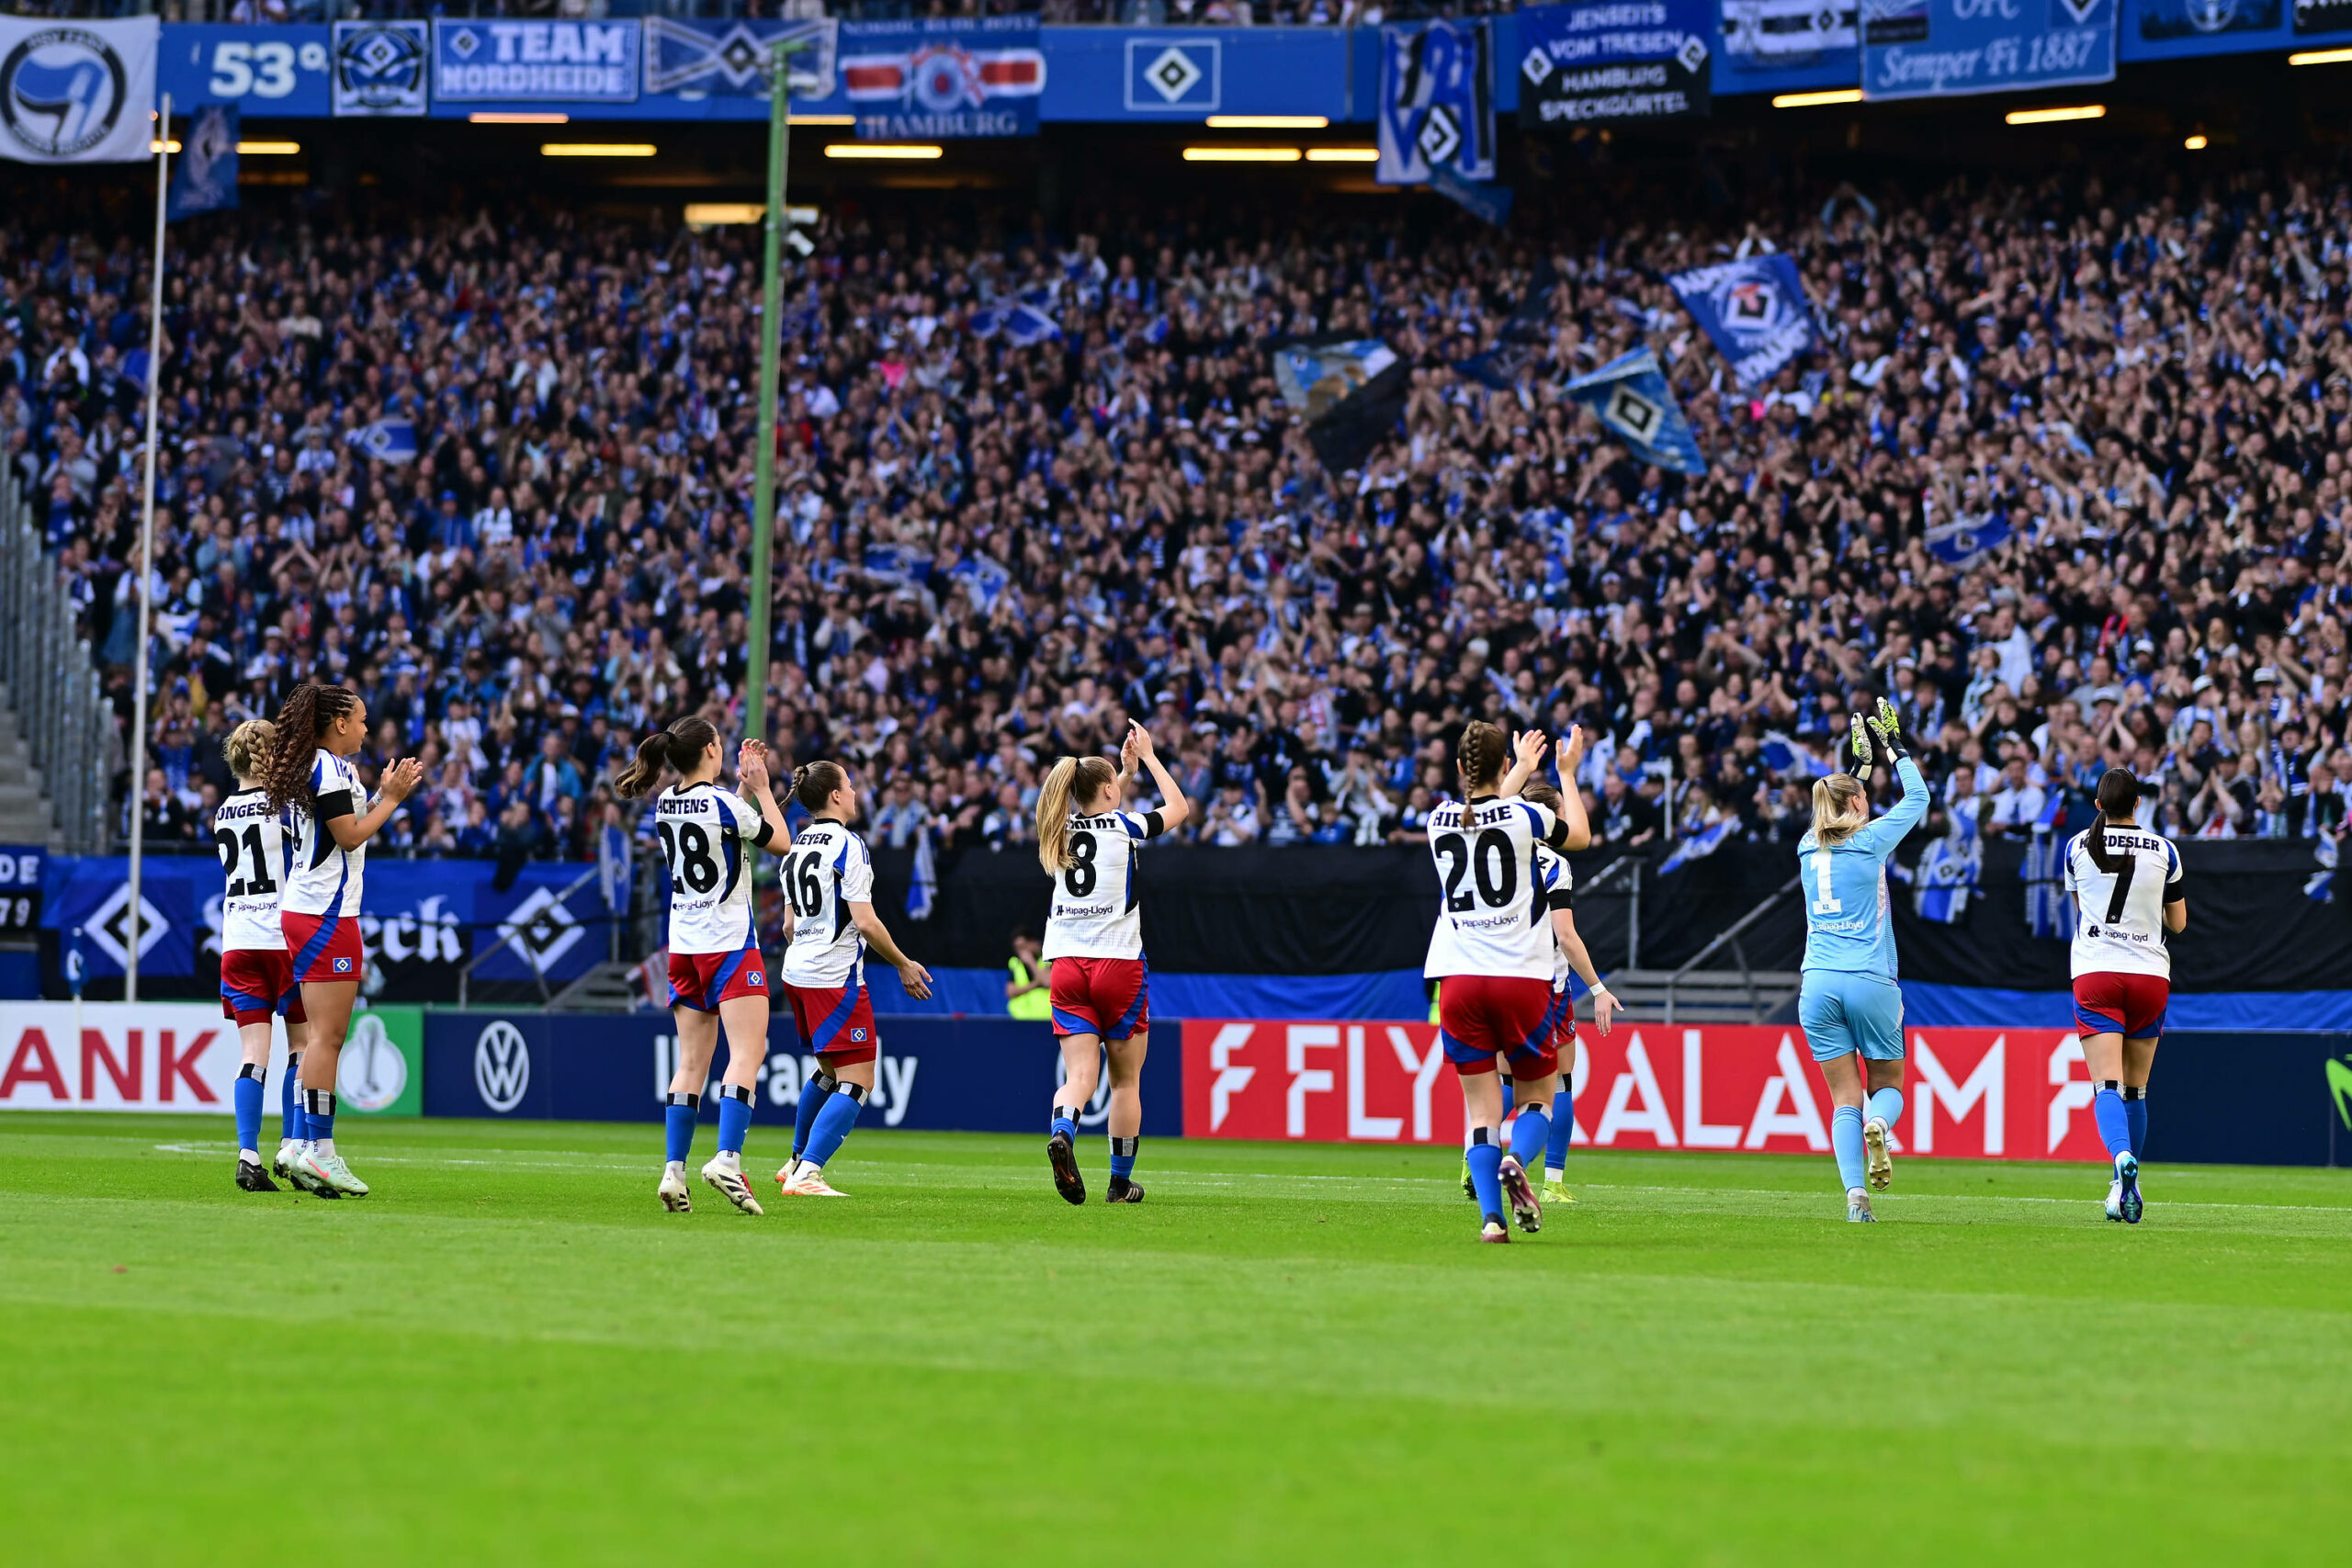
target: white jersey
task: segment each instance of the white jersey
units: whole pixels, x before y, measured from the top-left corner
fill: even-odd
[[[1429,843],[1440,876],[1442,905],[1423,972],[1428,978],[1464,976],[1553,979],[1559,957],[1549,922],[1548,889],[1539,853],[1565,835],[1560,822],[1549,809],[1522,800],[1484,796],[1468,803],[1447,802],[1432,810],[1428,822]]]
[[[1536,858],[1545,894],[1545,927],[1551,929],[1550,912],[1572,908],[1572,874],[1565,859],[1547,848],[1538,848]],[[1555,930],[1553,933],[1554,967],[1552,983],[1555,993],[1564,993],[1567,988],[1574,971]]]
[[[2111,874],[2098,868],[2086,843],[2088,831],[2068,841],[2065,855],[2064,887],[2076,900],[2075,931],[2071,948],[2072,974],[2119,973],[2169,977],[2169,957],[2164,936],[2163,906],[2182,897],[2182,863],[2177,849],[2163,837],[2132,829],[2105,829],[2109,854],[2120,858],[2118,870]]]
[[[663,790],[655,804],[656,829],[671,881],[668,951],[688,954],[741,952],[757,948],[748,847],[766,846],[773,836],[770,825],[737,795],[707,782]]]
[[[863,980],[864,940],[853,920],[849,905],[872,902],[874,873],[870,853],[863,838],[839,820],[818,818],[797,832],[783,863],[783,881],[794,916],[794,928],[781,970],[786,984],[817,989],[837,989]]]
[[[1143,953],[1139,908],[1135,883],[1136,856],[1146,842],[1164,831],[1164,820],[1158,810],[1146,814],[1119,811],[1096,815],[1071,815],[1067,841],[1072,863],[1056,877],[1041,953],[1042,961],[1069,957],[1142,959]]]
[[[223,799],[214,812],[212,834],[225,879],[220,931],[221,951],[284,951],[285,944],[279,915],[279,900],[290,865],[289,846],[282,815],[269,807],[264,789],[240,789]]]
[[[326,825],[338,817],[363,816],[369,799],[354,766],[346,760],[322,749],[316,751],[311,777],[312,805],[307,809],[297,804],[291,813],[293,852],[282,898],[282,909],[294,913],[356,917],[360,913],[366,845],[348,851],[340,848]]]

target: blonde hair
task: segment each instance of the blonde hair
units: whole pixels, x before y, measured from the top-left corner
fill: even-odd
[[[1069,821],[1073,802],[1081,807],[1094,803],[1118,776],[1110,762],[1100,755],[1083,758],[1063,757],[1054,763],[1040,791],[1037,802],[1037,836],[1040,864],[1049,875],[1057,876],[1075,863],[1069,850]]]
[[[277,740],[277,727],[266,719],[249,719],[237,726],[223,743],[223,756],[232,774],[241,780],[259,780],[267,768]]]
[[[1817,843],[1826,848],[1844,841],[1868,825],[1870,815],[1867,791],[1861,782],[1850,774],[1842,773],[1816,779],[1813,784],[1814,835]]]

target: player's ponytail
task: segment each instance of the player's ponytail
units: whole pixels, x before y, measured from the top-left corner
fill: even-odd
[[[824,810],[832,795],[847,783],[846,771],[836,762],[830,761],[818,761],[797,769],[793,776],[790,791],[791,796],[812,814]]]
[[[1057,761],[1047,773],[1037,800],[1037,833],[1040,864],[1049,875],[1058,875],[1074,863],[1069,851],[1069,821],[1074,806],[1080,809],[1091,806],[1118,777],[1115,769],[1101,755],[1084,758],[1064,757]]]
[[[1845,841],[1861,829],[1869,821],[1869,807],[1866,785],[1851,774],[1840,773],[1815,779],[1813,787],[1814,835],[1816,842],[1826,848]]]
[[[1547,783],[1533,781],[1524,785],[1520,792],[1520,798],[1531,804],[1539,806],[1556,814],[1562,809],[1563,798],[1559,791]]]
[[[1457,746],[1457,763],[1467,789],[1474,793],[1482,787],[1498,784],[1510,762],[1510,748],[1508,737],[1498,727],[1481,720],[1466,724]]]
[[[269,753],[262,783],[269,806],[275,811],[292,806],[308,810],[313,803],[311,784],[312,761],[327,728],[355,710],[358,698],[345,687],[303,681],[293,689],[275,723],[275,743]]]
[[[2107,845],[2106,832],[2109,826],[2137,827],[2136,808],[2141,794],[2140,781],[2127,768],[2109,768],[2102,776],[2095,795],[2100,818],[2084,836],[2083,843],[2094,864],[2105,875],[2120,872],[2125,861]]]
[[[698,763],[704,751],[718,738],[717,728],[710,721],[696,715],[680,719],[639,742],[635,759],[615,782],[615,792],[625,798],[637,798],[651,792],[658,783],[665,765],[684,777]]]
[[[237,726],[223,743],[223,757],[231,772],[239,781],[261,779],[269,766],[277,734],[276,726],[265,719],[249,719]]]

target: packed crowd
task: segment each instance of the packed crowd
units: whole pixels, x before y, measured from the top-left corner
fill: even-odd
[[[2340,826],[2352,789],[2346,670],[2352,186],[2312,171],[2188,188],[2049,181],[1772,206],[1738,232],[1627,220],[1605,235],[1409,231],[1403,208],[1306,225],[1102,216],[1069,236],[967,231],[847,209],[832,214],[788,304],[770,711],[785,750],[848,761],[868,785],[883,842],[1000,847],[1024,840],[1040,774],[1057,754],[1114,749],[1130,716],[1152,725],[1210,843],[1408,840],[1452,784],[1448,744],[1469,716],[1589,729],[1597,831],[1628,846],[1729,830],[1793,840],[1860,696],[1892,692],[1945,806],[1927,829],[2018,833],[2072,810],[2113,762],[2155,785],[2151,818],[2181,836],[2306,835]],[[388,846],[446,853],[578,855],[621,809],[607,784],[637,736],[684,712],[741,713],[752,466],[756,231],[660,231],[488,213],[357,225],[288,216],[187,226],[169,279],[152,769],[137,791],[150,841],[194,843],[226,779],[219,739],[311,673],[363,693],[385,757],[420,753],[430,778],[388,830]],[[0,240],[0,446],[30,490],[127,723],[135,604],[145,260],[129,236],[48,231],[18,214]],[[1765,242],[1795,255],[1826,340],[1769,385],[1741,391],[1660,276]],[[1327,473],[1268,372],[1269,342],[1330,331],[1385,339],[1413,368],[1402,426],[1356,472]],[[1564,377],[1646,343],[1667,367],[1711,465],[1694,479],[1642,465],[1556,389]],[[1494,391],[1450,367],[1493,341],[1548,253],[1558,272],[1543,345],[1514,391]],[[1960,566],[1928,552],[1925,530],[1961,518],[2003,543]]]

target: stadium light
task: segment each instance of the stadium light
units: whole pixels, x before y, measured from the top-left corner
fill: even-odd
[[[176,138],[166,141],[151,140],[150,153],[166,152],[177,155],[182,150],[182,144]]]
[[[300,143],[288,141],[241,141],[236,143],[236,150],[240,156],[253,156],[298,155],[301,152]]]
[[[752,202],[706,202],[685,204],[684,221],[691,227],[758,224],[764,220],[765,209],[763,204]]]
[[[1774,96],[1770,102],[1775,108],[1794,108],[1858,103],[1864,99],[1860,88],[1781,94]]]
[[[1187,147],[1182,150],[1182,160],[1189,163],[1295,163],[1302,160],[1301,149],[1271,147]]]
[[[1315,147],[1306,149],[1306,157],[1309,163],[1377,163],[1379,155],[1377,147]]]
[[[542,155],[549,157],[622,157],[640,158],[656,156],[657,147],[650,143],[544,143],[540,149]]]
[[[1204,121],[1207,128],[1224,130],[1326,130],[1329,124],[1329,117],[1318,115],[1211,115]]]
[[[2290,53],[2287,62],[2293,66],[2321,65],[2341,63],[2352,63],[2352,47]]]
[[[830,159],[875,160],[935,160],[944,156],[944,147],[938,144],[920,144],[836,142],[825,146],[825,155]]]
[[[789,116],[789,123],[794,126],[833,127],[850,127],[856,123],[856,116],[845,114],[807,114],[794,113]]]
[[[569,123],[570,115],[560,112],[476,112],[469,115],[469,123],[489,125],[560,125]]]
[[[2209,144],[2209,138],[2201,132],[2188,136],[2184,142],[2184,149],[2194,152],[2205,150]]]
[[[2108,111],[2102,104],[2013,110],[2005,115],[2007,124],[2017,126],[2102,118]]]

